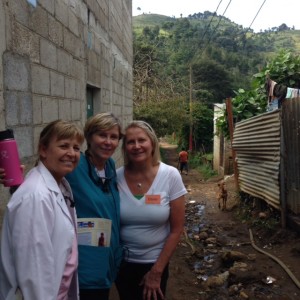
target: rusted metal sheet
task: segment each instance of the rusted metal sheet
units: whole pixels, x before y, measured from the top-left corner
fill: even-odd
[[[286,197],[287,207],[289,210],[296,214],[300,214],[300,98],[296,98],[284,101],[282,109],[282,118],[284,143],[285,147],[284,152],[285,174]]]
[[[239,186],[241,190],[251,195],[262,199],[274,207],[280,210],[280,183],[279,179],[280,163],[280,152],[281,142],[280,129],[281,125],[280,110],[272,111],[237,123],[235,127],[232,145],[237,154],[238,169],[239,175]]]

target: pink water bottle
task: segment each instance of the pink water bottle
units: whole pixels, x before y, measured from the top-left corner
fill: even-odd
[[[13,131],[9,129],[4,131],[0,131],[0,168],[3,168],[5,171],[4,186],[8,187],[20,185],[23,181],[23,173],[20,167],[20,161],[16,142],[14,138]]]

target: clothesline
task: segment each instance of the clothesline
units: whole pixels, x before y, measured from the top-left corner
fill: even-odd
[[[285,93],[285,97],[283,98],[288,99],[295,98],[300,96],[300,89],[293,88],[289,87],[284,86],[286,85],[278,84],[276,82],[270,79],[268,79],[269,83],[269,90],[268,92],[269,96],[274,97],[282,96],[281,95],[280,91],[286,91]],[[274,87],[277,87],[277,90],[276,88]],[[279,91],[279,96],[278,94]],[[274,89],[275,88],[275,91]]]
[[[269,78],[267,78],[266,85],[266,89],[268,97],[268,100],[267,111],[271,111],[275,109],[281,108],[281,104],[284,99],[290,99],[300,97],[300,89],[293,88],[285,86],[286,85],[279,84]]]

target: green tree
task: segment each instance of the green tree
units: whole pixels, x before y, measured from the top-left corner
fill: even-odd
[[[233,113],[234,120],[235,122],[250,118],[251,117],[266,112],[266,109],[268,97],[266,87],[266,80],[268,77],[279,84],[287,86],[287,87],[300,88],[300,56],[287,50],[282,50],[268,63],[266,65],[260,72],[253,75],[252,85],[252,89],[245,91],[243,88],[234,93],[237,95],[232,99]],[[217,121],[217,127],[228,137],[229,135],[226,114],[226,110],[223,114]]]
[[[182,125],[186,123],[188,119],[188,114],[186,110],[186,106],[185,101],[181,98],[172,99],[162,100],[158,102],[153,101],[140,103],[134,107],[134,119],[143,120],[150,123],[153,127],[155,131],[158,136],[163,136],[172,134],[174,131],[177,135],[180,133]]]
[[[193,89],[198,90],[205,90],[210,92],[213,98],[213,102],[218,102],[232,95],[231,82],[230,76],[223,66],[219,64],[212,60],[203,59],[193,64],[192,67]]]
[[[181,144],[185,146],[189,144],[190,127],[192,123],[192,134],[193,150],[203,152],[204,149],[206,153],[212,151],[213,141],[212,139],[213,135],[213,110],[206,105],[202,103],[196,102],[192,102],[191,106],[192,108],[192,116],[188,115],[188,117],[182,125],[181,136]]]

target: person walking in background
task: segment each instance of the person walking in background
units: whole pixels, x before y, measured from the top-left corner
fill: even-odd
[[[180,172],[182,175],[184,169],[186,171],[186,175],[188,175],[188,152],[184,149],[186,148],[182,148],[182,151],[179,152],[179,156]]]
[[[18,289],[22,295],[22,299],[29,300],[47,299],[70,300],[78,300],[77,269],[78,257],[77,250],[76,220],[73,197],[70,187],[64,176],[73,171],[79,162],[81,145],[84,139],[82,131],[75,124],[58,120],[47,125],[41,132],[38,146],[39,160],[37,164],[27,175],[24,181],[15,192],[7,205],[2,228],[0,263],[0,300],[14,300]],[[2,168],[1,173],[1,183],[4,182],[5,174]]]
[[[79,165],[73,172],[66,177],[74,193],[75,203],[78,218],[102,218],[111,221],[111,233],[110,244],[103,247],[88,245],[81,244],[78,246],[79,252],[79,265],[78,270],[79,276],[80,296],[80,300],[108,300],[110,289],[117,275],[118,269],[122,259],[122,248],[120,244],[120,201],[117,186],[115,164],[111,157],[115,151],[122,136],[122,130],[120,122],[113,114],[108,113],[100,113],[90,118],[85,124],[84,133],[86,139],[87,147],[85,154],[81,154]]]
[[[126,129],[122,147],[124,158],[124,167],[117,169],[117,174],[121,203],[121,241],[126,251],[116,282],[120,300],[137,300],[164,299],[168,276],[168,265],[171,257],[177,245],[183,230],[185,211],[185,196],[187,192],[177,169],[160,161],[159,143],[154,131],[148,123],[141,121],[132,121]]]

